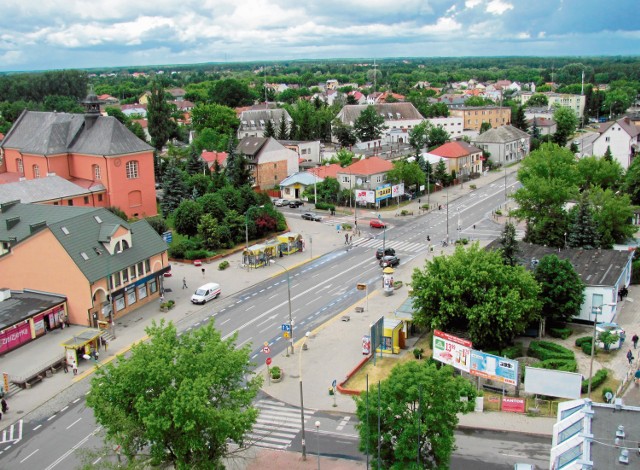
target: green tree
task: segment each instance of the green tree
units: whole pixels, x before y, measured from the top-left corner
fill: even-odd
[[[605,161],[612,162],[613,160],[612,152],[611,151],[610,146],[607,146],[607,148],[603,157]]]
[[[380,114],[378,114],[374,106],[370,105],[365,108],[356,119],[354,123],[354,129],[356,137],[362,142],[370,141],[379,139],[386,128],[384,124],[385,120]]]
[[[394,167],[387,173],[387,180],[392,183],[404,183],[407,188],[412,185],[416,185],[416,192],[419,191],[419,186],[426,184],[426,177],[424,173],[417,162],[409,162],[401,159],[393,162]]]
[[[528,132],[528,125],[527,120],[525,115],[524,106],[517,106],[514,113],[512,111],[512,125],[517,128],[525,132]]]
[[[174,212],[174,226],[178,233],[185,235],[190,238],[198,233],[198,224],[203,213],[202,208],[198,202],[188,199],[184,199]]]
[[[289,138],[289,127],[286,120],[285,114],[284,111],[281,115],[277,131],[277,139],[280,140],[288,140]]]
[[[268,138],[275,138],[276,134],[276,130],[272,120],[271,119],[267,119],[264,130],[263,135],[263,137]]]
[[[503,347],[510,343],[515,336],[522,333],[530,322],[538,319],[540,314],[539,288],[532,275],[522,267],[505,265],[499,252],[480,249],[477,243],[468,248],[458,246],[452,256],[439,256],[427,261],[424,270],[415,269],[412,276],[412,297],[415,310],[414,320],[419,326],[446,331],[465,331],[476,348],[491,346]]]
[[[428,141],[431,149],[432,149],[444,144],[450,140],[450,136],[446,130],[440,125],[435,126],[431,126],[428,133]]]
[[[350,147],[356,143],[357,139],[352,127],[348,125],[343,123],[339,120],[335,119],[332,124],[332,132],[338,142],[344,147]]]
[[[232,186],[239,187],[244,185],[251,184],[252,179],[252,175],[247,163],[246,157],[242,154],[237,153],[234,145],[230,143],[227,152],[226,166],[225,173],[227,179]]]
[[[240,81],[233,78],[224,79],[216,81],[209,92],[209,98],[215,103],[226,106],[230,108],[236,108],[253,104],[256,98],[257,98],[254,92],[249,89],[248,85]]]
[[[433,182],[437,182],[443,186],[447,186],[449,184],[451,177],[447,172],[447,168],[445,163],[443,159],[441,158],[436,166],[435,170],[433,174]]]
[[[235,335],[225,341],[211,322],[202,327],[178,335],[174,324],[155,323],[146,330],[150,340],[133,345],[129,356],[118,356],[117,364],[110,363],[98,369],[87,398],[87,405],[93,409],[96,420],[104,429],[107,440],[121,446],[124,454],[131,462],[136,461],[145,466],[167,465],[179,469],[206,469],[223,468],[224,457],[228,456],[230,442],[243,445],[258,416],[258,411],[251,405],[261,385],[261,378],[254,375],[250,360],[250,346],[237,347]],[[142,460],[141,453],[148,449],[150,456],[148,461]]]
[[[352,164],[355,157],[354,153],[344,148],[341,148],[336,154],[336,158],[337,158],[339,162],[341,167],[346,167]]]
[[[228,228],[219,223],[218,219],[214,218],[211,214],[205,213],[200,219],[198,226],[198,233],[203,242],[204,246],[208,249],[215,250],[229,246],[233,246]]]
[[[521,253],[516,238],[516,230],[515,225],[511,222],[506,222],[500,238],[501,252],[502,257],[505,264],[511,266],[516,266],[518,263],[518,257]]]
[[[110,206],[105,208],[111,212],[125,221],[129,220],[126,214],[123,210],[118,207],[114,206]]]
[[[197,104],[191,111],[192,124],[194,129],[198,133],[208,128],[212,130],[218,135],[222,135],[235,134],[240,124],[240,121],[234,109],[227,106],[215,104]]]
[[[428,148],[429,142],[428,133],[429,129],[432,125],[427,121],[422,121],[409,130],[409,144],[414,148],[416,157],[420,155],[420,153]]]
[[[437,117],[449,117],[449,109],[445,103],[434,103],[429,105],[424,108],[424,112],[421,110],[422,115],[426,118]]]
[[[578,123],[578,119],[574,111],[570,108],[559,106],[554,109],[553,118],[556,123],[556,131],[554,135],[554,142],[561,146],[565,146],[569,138],[575,133]]]
[[[542,304],[542,315],[548,321],[564,322],[569,321],[575,316],[579,315],[585,297],[584,290],[584,284],[569,260],[560,260],[557,255],[548,255],[541,258],[533,274],[540,287],[540,300]]]
[[[623,188],[625,192],[629,195],[631,203],[635,205],[640,205],[640,158],[635,158],[632,162],[627,171],[624,178]]]
[[[488,122],[483,121],[480,127],[479,132],[481,134],[491,129],[492,127],[490,123]]]
[[[594,210],[594,218],[598,225],[598,230],[600,237],[601,247],[607,249],[612,247],[614,243],[624,244],[635,234],[636,229],[632,222],[633,211],[631,207],[629,195],[623,194],[616,194],[611,189],[604,190],[600,188],[594,188],[589,193],[589,200]]]
[[[526,103],[527,108],[528,107],[537,107],[548,106],[548,100],[547,96],[541,93],[534,93],[529,99]]]
[[[413,361],[395,366],[387,379],[379,383],[379,389],[374,387],[355,398],[359,423],[357,427],[360,437],[360,449],[363,453],[368,449],[375,452],[379,441],[382,469],[446,469],[450,467],[450,459],[455,446],[455,431],[458,421],[458,414],[472,411],[477,393],[470,382],[454,374],[452,367],[447,366],[439,368],[434,364]],[[380,434],[378,434],[378,419],[380,423]]]
[[[161,235],[168,230],[168,227],[165,220],[160,216],[150,217],[145,219],[158,235]]]
[[[327,177],[321,182],[316,184],[316,190],[317,198],[319,202],[333,203],[337,202],[337,198],[340,191],[340,184],[336,179],[331,177]],[[313,198],[314,194],[314,188],[310,186],[305,189],[305,195],[310,198]]]
[[[163,192],[163,196],[160,204],[163,215],[165,218],[176,209],[184,198],[187,197],[188,191],[182,174],[174,162],[170,162],[166,167],[161,181],[161,185]]]
[[[495,105],[495,103],[491,100],[490,99],[478,96],[471,96],[464,102],[465,106],[470,107],[481,107]]]
[[[196,147],[192,146],[189,151],[189,155],[187,163],[187,172],[191,175],[198,174],[202,174],[205,169],[205,163],[201,157],[201,153],[197,149]]]
[[[205,128],[198,132],[192,142],[192,147],[200,154],[204,151],[223,151],[228,147],[230,134],[221,134],[210,128]]]
[[[580,158],[577,162],[577,168],[579,175],[579,184],[582,191],[598,186],[604,189],[618,189],[623,178],[624,171],[621,165],[616,161],[609,161],[604,158],[593,156],[587,156]]]
[[[155,148],[157,152],[161,152],[164,146],[167,142],[177,131],[177,125],[171,118],[171,109],[165,98],[164,88],[156,81],[152,81],[151,94],[148,99],[147,111],[148,115],[148,131],[151,137],[151,145]]]
[[[578,205],[574,206],[570,212],[570,222],[567,234],[567,242],[570,248],[581,248],[587,250],[591,250],[600,247],[600,236],[598,232],[597,223],[595,219],[591,205],[585,193],[583,194]]]
[[[84,113],[84,109],[82,105],[80,105],[77,99],[69,96],[49,95],[44,98],[43,109],[47,111],[52,111],[72,113]]]

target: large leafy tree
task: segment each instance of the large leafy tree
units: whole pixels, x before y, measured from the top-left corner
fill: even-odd
[[[433,181],[438,183],[444,186],[448,186],[451,176],[447,172],[446,164],[442,158],[441,158],[435,168],[433,175]]]
[[[528,107],[547,106],[548,104],[548,100],[547,96],[541,93],[536,93],[531,96],[527,101],[526,106]]]
[[[539,288],[532,275],[522,267],[505,265],[500,252],[482,250],[475,244],[468,248],[459,246],[451,257],[439,256],[427,261],[424,270],[415,269],[412,278],[412,295],[415,309],[414,320],[418,325],[449,331],[466,331],[470,340],[474,342],[476,347],[495,346],[501,348],[510,343],[515,336],[522,333],[530,322],[538,319],[540,314]]]
[[[431,126],[430,121],[422,121],[409,130],[409,143],[415,151],[415,155],[419,156],[421,152],[427,149],[429,144],[429,139],[428,132]]]
[[[357,415],[359,420],[360,450],[364,452],[368,449],[375,454],[379,441],[382,468],[395,469],[446,469],[450,467],[450,458],[455,446],[455,431],[458,421],[458,413],[472,412],[477,392],[470,382],[454,374],[453,368],[447,366],[439,368],[434,364],[416,361],[398,365],[392,369],[390,376],[376,386],[356,398]],[[380,433],[378,433],[378,419],[380,423]]]
[[[505,264],[511,266],[516,266],[518,263],[518,255],[521,253],[516,238],[516,230],[515,225],[511,222],[506,222],[503,231],[499,240],[501,247],[501,254]]]
[[[586,156],[578,160],[577,165],[577,169],[579,174],[580,186],[581,190],[587,190],[593,187],[599,186],[603,189],[617,189],[623,180],[624,171],[621,165],[616,161],[609,161],[604,158],[593,156]]]
[[[436,126],[430,126],[428,133],[428,140],[430,148],[431,149],[435,148],[442,145],[450,140],[450,136],[443,126],[438,125]]]
[[[197,104],[191,111],[192,124],[195,131],[200,132],[207,128],[212,130],[219,135],[226,135],[230,133],[235,134],[240,124],[240,122],[234,109],[226,106],[213,103],[215,104]]]
[[[379,139],[386,128],[384,124],[384,117],[378,114],[374,106],[370,105],[365,108],[356,119],[354,123],[354,130],[358,139],[363,142]]]
[[[640,205],[640,158],[635,158],[632,162],[627,171],[624,180],[624,184],[623,188],[626,193],[630,196],[630,200],[632,204],[636,205]]]
[[[534,276],[540,287],[540,299],[542,303],[542,316],[549,321],[568,321],[580,313],[581,307],[584,301],[584,284],[569,260],[560,260],[557,255],[546,255],[540,260],[535,270]]]
[[[153,81],[147,107],[148,119],[148,131],[151,137],[151,145],[155,148],[157,152],[160,152],[169,139],[177,134],[177,125],[171,116],[172,109],[166,100],[164,90],[161,83],[157,81]]]
[[[630,197],[626,194],[616,194],[611,189],[603,190],[600,188],[594,188],[589,194],[589,200],[594,210],[594,218],[598,225],[598,230],[602,248],[611,248],[614,243],[626,243],[636,233],[636,227],[631,223],[633,212],[630,202]]]
[[[581,248],[587,250],[597,249],[600,245],[600,236],[591,205],[586,194],[583,194],[578,205],[574,206],[570,212],[570,222],[567,234],[567,244],[572,248]]]
[[[236,187],[251,184],[252,178],[251,172],[247,164],[247,160],[245,156],[236,152],[235,143],[231,138],[227,151],[227,156],[225,174],[230,184]]]
[[[341,148],[336,154],[336,158],[337,158],[339,162],[341,167],[346,167],[352,164],[355,157],[354,153],[344,148]]]
[[[561,146],[565,146],[569,138],[575,133],[578,123],[578,119],[574,111],[570,108],[559,106],[554,109],[553,118],[556,123],[556,131],[554,135],[554,142]]]
[[[328,177],[321,182],[316,184],[316,188],[315,189],[318,201],[322,202],[333,203],[337,202],[338,196],[340,192],[340,185],[336,178]],[[304,193],[307,198],[314,198],[314,186],[308,186]]]
[[[198,224],[203,213],[202,208],[198,202],[188,199],[182,201],[175,211],[174,216],[174,226],[178,233],[185,235],[189,237],[195,236],[198,232]]]
[[[163,215],[165,218],[178,207],[181,202],[189,193],[181,172],[173,161],[167,164],[164,172],[161,185],[163,192],[163,196],[160,204]]]
[[[517,106],[514,113],[512,110],[513,117],[512,118],[512,125],[517,128],[525,132],[528,132],[528,125],[527,120],[525,115],[524,106]]]
[[[426,176],[417,162],[408,162],[405,160],[398,160],[394,162],[394,166],[387,174],[388,181],[392,183],[404,183],[406,187],[413,185],[416,185],[416,193],[419,189],[419,186],[426,184]]]
[[[255,101],[256,97],[255,93],[248,87],[248,85],[238,80],[231,78],[216,81],[211,88],[209,92],[210,99],[214,102],[232,108],[251,105]]]
[[[356,136],[352,127],[347,124],[342,123],[339,119],[335,119],[332,124],[332,132],[338,142],[344,147],[349,147],[353,145],[357,142]]]
[[[255,376],[251,368],[249,346],[237,348],[235,335],[224,341],[212,322],[200,328],[178,335],[174,324],[155,323],[146,330],[151,340],[133,345],[129,357],[118,356],[117,364],[111,363],[97,370],[86,402],[94,411],[95,418],[105,431],[107,439],[122,447],[123,452],[130,462],[136,461],[142,465],[165,465],[180,469],[205,469],[222,468],[224,459],[230,452],[229,443],[244,444],[246,435],[256,421],[258,413],[252,404],[261,384],[260,377]],[[151,458],[143,462],[141,453],[148,449]]]

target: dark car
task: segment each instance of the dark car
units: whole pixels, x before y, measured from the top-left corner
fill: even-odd
[[[302,219],[320,222],[322,220],[322,216],[319,215],[312,212],[306,212],[301,215]]]
[[[385,256],[394,256],[396,251],[392,248],[388,248],[382,249],[384,248],[378,248],[376,252],[376,259],[380,260],[381,259]]]
[[[304,202],[298,199],[294,199],[296,200],[291,200],[289,203],[289,207],[294,208],[296,208],[304,205]]]
[[[380,261],[380,267],[387,267],[391,266],[391,267],[399,265],[400,260],[397,256],[393,255],[388,255],[383,257]]]

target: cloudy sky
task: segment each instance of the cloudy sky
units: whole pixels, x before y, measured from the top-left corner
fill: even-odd
[[[152,0],[3,0],[0,18],[0,71],[31,70],[157,64],[295,59],[531,55],[547,56],[570,55],[640,55],[639,0]]]

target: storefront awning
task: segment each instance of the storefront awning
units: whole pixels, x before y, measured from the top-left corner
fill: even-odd
[[[101,329],[90,328],[82,331],[60,344],[67,349],[77,349],[82,347],[98,338],[102,333]]]

